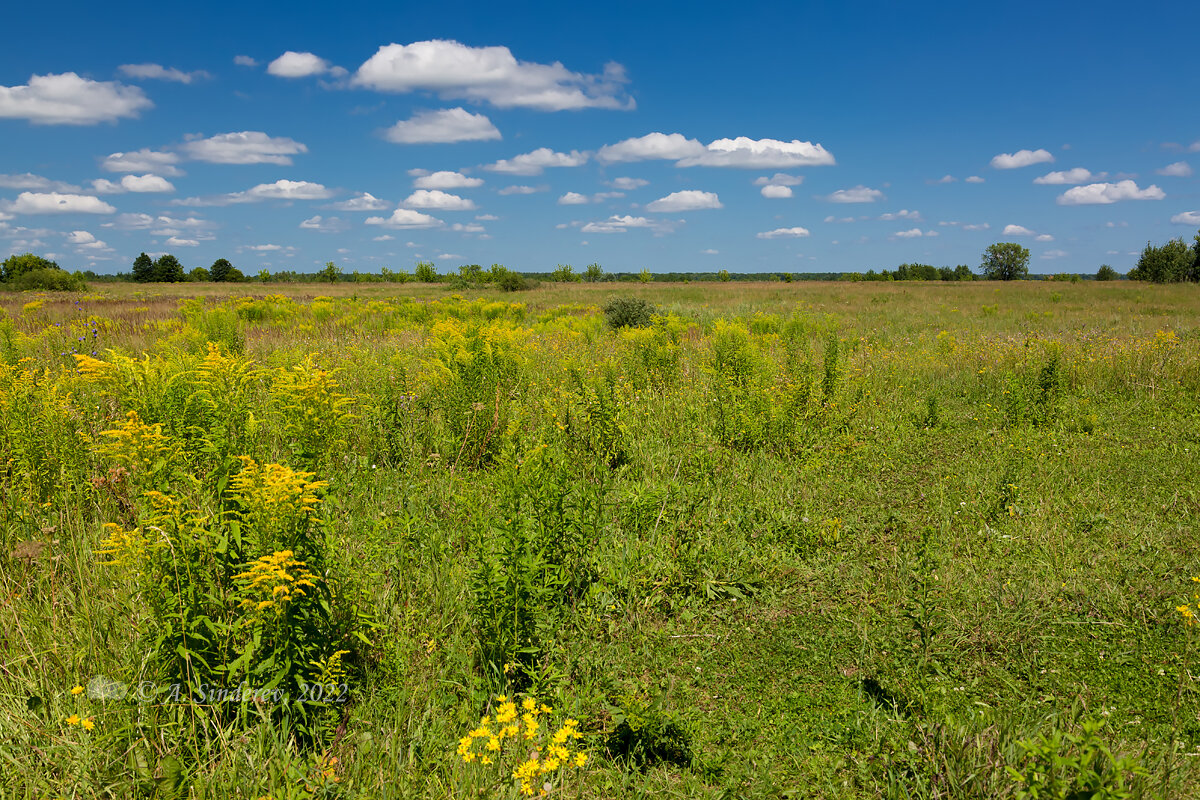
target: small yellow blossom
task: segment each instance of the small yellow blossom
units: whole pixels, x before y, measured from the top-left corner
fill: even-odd
[[[95,724],[91,718],[85,718],[80,721],[80,724],[85,730],[90,731],[94,730]]]
[[[71,694],[76,696],[83,693],[84,689],[81,685],[75,685],[71,690]]]

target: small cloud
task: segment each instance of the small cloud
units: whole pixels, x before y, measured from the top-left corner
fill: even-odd
[[[704,153],[706,148],[700,142],[677,133],[669,134],[654,132],[644,136],[627,139],[617,143],[601,147],[596,156],[597,160],[604,163],[628,162],[659,159],[676,160]]]
[[[1165,198],[1165,194],[1156,184],[1141,190],[1133,180],[1123,180],[1116,183],[1097,183],[1074,187],[1058,197],[1056,202],[1061,205],[1110,204],[1125,200],[1159,200]]]
[[[1180,161],[1175,162],[1157,170],[1156,173],[1163,176],[1178,177],[1189,177],[1193,174],[1193,170],[1187,162]]]
[[[931,181],[931,183],[936,184],[948,184],[956,182],[958,179],[948,173],[935,181]]]
[[[329,205],[329,209],[351,212],[357,212],[380,211],[386,209],[389,204],[385,201],[378,198],[369,193],[363,193],[350,199]]]
[[[762,186],[760,193],[764,198],[775,199],[783,199],[793,197],[793,191],[791,187],[781,185],[770,184]]]
[[[1104,178],[1106,173],[1094,174],[1084,168],[1074,168],[1066,171],[1054,171],[1034,179],[1033,183],[1043,185],[1081,184],[1091,180]]]
[[[754,180],[753,184],[757,186],[766,186],[770,185],[783,186],[795,186],[800,185],[803,181],[803,176],[797,176],[784,173],[775,173],[772,177],[760,176]]]
[[[756,234],[756,238],[763,239],[790,238],[800,238],[807,237],[811,234],[808,229],[797,226],[798,227],[778,228],[770,231],[760,232]]]
[[[166,240],[165,245],[172,247],[195,247],[199,245],[199,241],[195,239],[183,238],[172,236]]]
[[[625,233],[628,229],[641,228],[650,229],[661,233],[670,232],[671,228],[669,223],[649,219],[645,217],[635,217],[628,215],[613,215],[604,221],[588,222],[579,229],[584,233],[593,233],[608,234]]]
[[[288,78],[299,78],[330,73],[334,69],[329,62],[309,52],[287,51],[268,65],[267,72],[273,76]]]
[[[348,226],[344,221],[337,217],[330,217],[326,218],[319,215],[314,216],[304,220],[299,224],[300,229],[310,230],[322,233],[332,233],[341,232],[347,230]]]
[[[1035,237],[1035,241],[1040,242],[1051,242],[1055,240],[1055,237],[1049,234],[1040,234]]]
[[[1177,214],[1170,218],[1171,223],[1178,224],[1184,224],[1192,226],[1200,225],[1200,211],[1190,211]]]
[[[628,177],[618,177],[606,184],[618,190],[628,191],[632,191],[649,184],[649,181],[644,179]]]
[[[293,164],[291,156],[308,152],[305,145],[287,137],[272,137],[262,131],[244,131],[219,134],[208,138],[192,137],[180,148],[189,159],[212,163],[245,165],[252,164],[269,164],[287,166]]]
[[[389,218],[378,217],[370,217],[366,219],[365,224],[400,229],[413,229],[437,227],[444,224],[442,220],[420,212],[403,208],[397,208]]]
[[[972,175],[966,178],[965,181],[967,183],[977,184],[984,183],[986,180],[979,176]]]
[[[483,185],[484,181],[480,178],[470,177],[458,171],[439,171],[428,174],[422,173],[415,176],[414,187],[421,189],[449,189],[476,188]]]
[[[546,191],[550,190],[548,186],[539,186],[537,187],[525,185],[512,185],[499,190],[498,194],[506,196],[509,195],[525,195]]]
[[[885,213],[880,215],[879,219],[885,221],[906,220],[921,221],[922,217],[919,211],[903,209],[901,211]]]
[[[715,255],[719,254],[719,251],[715,249],[709,248],[710,249],[701,250],[702,254],[709,255]]]
[[[990,164],[995,169],[1012,169],[1025,167],[1040,163],[1054,162],[1054,157],[1046,149],[1040,149],[1033,151],[1024,149],[1012,154],[1002,153],[993,157]]]
[[[251,56],[245,55],[236,55],[232,62],[236,65],[246,67],[254,67],[258,66],[259,62]]]
[[[1008,224],[1003,230],[1002,235],[1007,236],[1034,236],[1035,232],[1023,226],[1012,224]]]
[[[491,214],[481,214],[483,215],[478,215],[474,218],[479,221],[495,221],[499,219],[499,217],[495,215]]]
[[[0,118],[24,119],[35,125],[93,125],[102,122],[115,122],[123,117],[136,118],[142,110],[154,107],[140,87],[124,85],[118,82],[99,82],[83,78],[73,72],[58,74],[32,75],[26,85],[0,86]]]
[[[838,190],[824,198],[830,202],[839,203],[868,203],[883,199],[883,193],[879,190],[859,185],[849,189]]]
[[[401,144],[452,143],[468,141],[485,141],[502,139],[501,133],[485,115],[478,113],[471,113],[460,107],[449,109],[419,112],[407,120],[398,121],[384,132],[384,138],[391,142]]]
[[[383,242],[388,241],[392,241],[396,238],[389,234],[386,234],[374,237],[373,237],[372,241]]]
[[[474,210],[476,206],[473,200],[439,190],[430,190],[420,189],[415,191],[403,201],[403,205],[414,208],[433,209],[444,211],[461,211]]]
[[[128,64],[118,66],[118,70],[128,77],[146,79],[162,80],[187,84],[197,80],[207,79],[212,77],[208,72],[201,70],[186,72],[173,68],[166,68],[161,65],[152,63]]]
[[[117,212],[114,207],[94,196],[52,192],[41,193],[37,192],[21,192],[14,201],[7,201],[0,204],[0,211],[22,215],[70,213],[109,214]]]
[[[1040,255],[1040,259],[1051,260],[1062,258],[1068,255],[1066,251],[1059,249],[1051,249]]]
[[[589,201],[587,197],[579,193],[571,191],[566,193],[556,200],[559,205],[579,205],[588,203]]]
[[[540,175],[546,167],[577,167],[587,162],[589,154],[573,150],[569,153],[556,152],[546,147],[542,147],[528,153],[516,156],[511,159],[502,159],[483,168],[490,171],[518,175]]]
[[[682,190],[658,199],[646,205],[646,210],[653,212],[675,212],[708,209],[719,209],[723,207],[716,193],[707,192],[696,190]]]
[[[101,161],[100,166],[104,170],[112,172],[151,172],[173,177],[184,174],[175,165],[179,162],[180,158],[176,153],[164,151],[153,151],[146,148],[129,153],[121,152],[112,153]]]
[[[939,235],[937,231],[923,231],[918,228],[913,228],[904,231],[900,231],[894,234],[894,237],[907,239],[908,238],[935,237]]]
[[[970,224],[966,224],[962,225],[962,230],[967,231],[985,231],[990,229],[990,224],[985,222],[986,223]]]
[[[140,175],[142,176],[128,175],[123,176],[118,183],[102,179],[92,180],[92,190],[102,194],[111,194],[128,192],[141,193],[162,193],[175,191],[175,187],[167,180],[159,176],[151,174]]]

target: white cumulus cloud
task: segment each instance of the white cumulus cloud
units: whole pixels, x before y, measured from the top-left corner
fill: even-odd
[[[322,233],[332,233],[344,231],[348,227],[344,221],[337,217],[323,217],[319,214],[304,220],[298,225],[302,229],[316,231]]]
[[[125,175],[117,182],[100,179],[92,180],[92,189],[98,193],[107,194],[130,192],[139,193],[159,193],[176,191],[174,185],[162,177],[152,174],[138,175]]]
[[[1180,161],[1168,165],[1157,170],[1156,173],[1163,176],[1176,177],[1190,177],[1193,173],[1192,167],[1186,162]]]
[[[166,151],[156,151],[146,148],[131,152],[115,152],[104,158],[100,163],[101,168],[110,172],[151,172],[173,177],[183,174],[181,170],[175,166],[180,160],[179,154]]]
[[[778,228],[770,231],[760,232],[756,234],[756,238],[764,239],[787,238],[800,238],[807,237],[811,234],[808,229],[797,226],[796,227]]]
[[[511,159],[503,159],[484,167],[490,171],[519,175],[539,175],[548,167],[577,167],[587,162],[589,154],[573,150],[569,153],[556,152],[547,147],[542,147],[528,153],[516,156]]]
[[[773,184],[763,185],[760,191],[763,197],[773,199],[791,198],[793,195],[793,190],[788,186]]]
[[[24,190],[54,191],[64,193],[79,193],[83,190],[75,185],[60,181],[53,180],[30,173],[20,174],[0,174],[0,188]]]
[[[0,118],[26,119],[34,124],[92,125],[102,122],[114,122],[123,117],[137,117],[141,110],[154,106],[139,87],[124,85],[118,82],[99,82],[83,78],[73,72],[59,74],[32,75],[27,85],[0,86]]]
[[[414,188],[431,189],[445,189],[476,188],[483,185],[484,181],[480,178],[470,177],[460,172],[443,170],[434,172],[430,174],[421,174],[414,181]]]
[[[888,212],[880,215],[879,219],[885,221],[906,220],[921,221],[922,217],[919,211],[914,210],[902,209],[901,211],[895,212]]]
[[[144,79],[162,80],[189,84],[194,81],[211,78],[210,74],[203,70],[199,70],[191,72],[185,72],[175,68],[167,68],[157,63],[145,63],[141,64],[125,64],[118,67],[119,71],[128,77]]]
[[[632,228],[643,228],[654,229],[659,223],[644,217],[635,217],[628,215],[614,215],[603,221],[588,222],[579,229],[584,233],[599,233],[604,234],[623,233]]]
[[[431,209],[446,211],[459,211],[474,210],[476,206],[473,200],[439,190],[428,190],[420,189],[413,192],[403,201],[403,205],[414,208]]]
[[[820,144],[797,140],[783,141],[767,138],[756,140],[741,136],[732,139],[726,138],[716,140],[708,144],[704,152],[680,159],[676,165],[680,167],[700,166],[744,168],[784,168],[806,166],[833,165],[835,161],[834,156]]]
[[[14,201],[4,203],[0,210],[19,215],[30,214],[80,213],[97,214],[109,214],[117,211],[114,207],[94,196],[54,192],[21,192]]]
[[[294,181],[282,179],[273,183],[257,185],[248,190],[210,197],[195,197],[172,201],[172,205],[191,206],[219,206],[259,202],[267,200],[316,200],[329,199],[334,193],[321,184],[305,181]]]
[[[709,209],[719,209],[723,207],[716,193],[693,190],[683,190],[677,192],[673,192],[646,205],[646,210],[653,212],[672,212]]]
[[[1045,149],[1032,150],[1022,149],[1013,154],[1003,153],[997,155],[992,158],[990,164],[995,169],[1011,169],[1029,166],[1040,163],[1047,163],[1055,161],[1053,155]]]
[[[800,185],[803,181],[803,176],[797,176],[784,173],[777,173],[770,177],[762,176],[755,179],[753,184],[757,186],[795,186]]]
[[[1035,237],[1035,241],[1040,242],[1050,242],[1055,240],[1055,236],[1048,234],[1040,234]]]
[[[606,163],[629,162],[658,159],[677,160],[687,157],[703,154],[706,150],[705,146],[697,140],[688,138],[679,133],[667,134],[653,132],[644,136],[631,138],[601,148],[596,155],[597,160]]]
[[[246,67],[256,67],[259,62],[253,57],[246,55],[236,55],[232,62],[236,65]]]
[[[459,98],[488,103],[501,108],[523,107],[549,111],[589,108],[632,109],[633,100],[624,96],[623,87],[626,79],[623,68],[611,62],[599,76],[572,72],[560,63],[547,64],[519,61],[505,46],[473,47],[451,40],[430,40],[403,45],[394,43],[383,46],[357,70],[352,80],[354,85],[390,92],[433,91],[445,98]]]
[[[397,208],[390,217],[370,217],[366,219],[365,224],[398,229],[409,229],[430,228],[444,225],[443,221],[432,216],[411,209]]]
[[[589,202],[588,198],[584,195],[576,192],[571,191],[564,194],[556,201],[560,205],[576,205],[585,204]]]
[[[1183,224],[1195,226],[1200,224],[1200,211],[1190,211],[1177,214],[1170,218],[1170,222],[1177,224]]]
[[[970,183],[975,184],[984,183],[985,179],[979,176],[970,176],[965,179],[965,183]]]
[[[390,204],[376,197],[369,193],[364,192],[357,196],[337,203],[331,204],[329,208],[342,211],[354,211],[361,212],[385,210]]]
[[[549,190],[549,186],[539,186],[537,187],[525,185],[513,185],[500,189],[497,193],[503,196],[514,195],[527,195]]]
[[[267,73],[279,77],[296,78],[327,74],[334,69],[329,62],[310,52],[287,51],[267,65]]]
[[[261,164],[292,165],[292,155],[308,152],[305,145],[287,137],[272,137],[261,131],[244,131],[220,134],[207,138],[193,137],[182,146],[182,150],[190,159],[212,163],[231,164]]]
[[[638,189],[649,184],[649,181],[644,179],[628,177],[619,177],[608,182],[608,185],[618,190],[629,191]]]
[[[1165,198],[1165,193],[1155,184],[1141,190],[1134,181],[1126,179],[1115,183],[1096,183],[1074,187],[1058,197],[1056,202],[1061,205],[1110,204],[1126,200],[1157,200]]]
[[[884,197],[882,191],[861,185],[858,185],[849,189],[838,190],[829,195],[825,199],[831,202],[840,203],[867,203],[874,202]]]
[[[1051,185],[1068,185],[1081,184],[1088,181],[1105,177],[1105,173],[1095,174],[1084,168],[1075,168],[1065,171],[1054,171],[1034,179],[1034,184]]]
[[[453,143],[467,141],[477,141],[498,140],[502,138],[501,133],[484,114],[472,113],[458,106],[458,108],[419,112],[409,119],[399,121],[385,131],[383,136],[390,142],[402,144],[440,143]]]
[[[94,243],[98,240],[91,232],[80,230],[70,232],[67,236],[68,243],[78,245],[82,245]]]
[[[1002,232],[1002,235],[1009,236],[1031,236],[1035,235],[1033,231],[1023,226],[1012,224],[1007,224]]]
[[[199,245],[199,241],[195,239],[172,236],[166,240],[165,245],[173,247],[195,247]]]

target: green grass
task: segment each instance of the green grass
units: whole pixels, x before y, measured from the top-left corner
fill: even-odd
[[[562,792],[587,797],[1019,797],[1037,736],[1082,735],[1091,720],[1114,758],[1080,761],[1079,748],[1056,739],[1068,783],[1096,778],[1114,796],[1189,798],[1200,792],[1195,633],[1175,607],[1192,601],[1200,508],[1200,291],[1117,282],[1110,284],[851,284],[555,285],[515,294],[471,292],[459,299],[436,286],[121,286],[79,298],[0,296],[0,593],[0,797],[472,797],[504,773],[462,764],[454,749],[499,693],[528,692],[579,720],[592,758]],[[229,502],[218,480],[234,454],[310,470],[327,483],[318,524],[341,614],[361,617],[346,683],[350,700],[298,725],[267,705],[233,717],[203,703],[107,701],[69,692],[99,674],[134,684],[166,675],[153,635],[164,614],[99,554],[103,523],[149,524],[137,466],[126,483],[107,483],[116,464],[97,443],[135,407],[181,448],[182,467],[158,487],[214,518]],[[255,363],[240,416],[202,416],[196,373],[210,338]],[[644,763],[609,748],[618,721],[635,712],[648,718],[643,746],[673,724],[690,739],[692,759]],[[642,297],[674,317],[648,330],[609,331],[600,310],[613,297]],[[303,414],[330,398],[287,377],[307,356],[355,403],[311,423]],[[101,361],[152,358],[105,386],[79,374],[70,352],[82,334]],[[91,733],[65,721],[73,712],[96,721]],[[715,341],[740,353],[732,362],[714,358]],[[503,779],[488,792],[515,796],[516,784]],[[218,442],[215,419],[234,433]]]

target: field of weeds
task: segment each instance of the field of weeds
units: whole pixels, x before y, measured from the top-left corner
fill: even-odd
[[[0,297],[0,798],[712,797],[716,798],[1195,797],[1200,791],[1195,609],[1200,588],[1200,292],[1186,284],[953,284],[565,285],[514,294],[447,291],[436,286],[114,286],[96,295]]]

